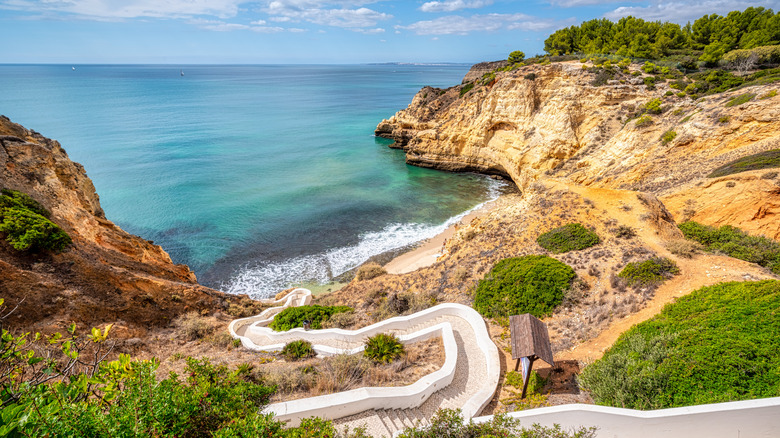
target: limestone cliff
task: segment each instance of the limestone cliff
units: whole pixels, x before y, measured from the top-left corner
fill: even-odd
[[[224,294],[198,285],[195,276],[186,266],[173,264],[168,254],[160,247],[137,236],[128,234],[106,218],[92,182],[81,165],[70,160],[61,145],[0,116],[0,186],[26,193],[52,212],[51,219],[65,230],[73,240],[73,245],[61,253],[15,251],[5,240],[0,240],[0,297],[6,298],[6,305],[19,306],[6,323],[25,329],[60,329],[71,322],[86,326],[118,321],[117,336],[140,336],[150,327],[167,325],[172,318],[187,310],[214,310],[220,308],[226,298]]]
[[[629,188],[656,192],[706,174],[718,165],[742,155],[778,147],[780,127],[780,97],[760,99],[729,108],[724,105],[733,96],[749,92],[761,96],[778,85],[759,86],[693,100],[688,97],[664,96],[672,88],[662,83],[652,91],[643,86],[641,76],[619,74],[605,85],[593,86],[594,74],[583,69],[578,61],[545,65],[534,65],[507,72],[497,72],[495,79],[485,85],[476,80],[474,88],[462,94],[463,85],[444,90],[426,87],[419,92],[408,107],[377,126],[376,134],[396,141],[394,147],[402,147],[410,164],[454,171],[474,171],[503,175],[512,179],[521,189],[543,176],[563,178],[575,183],[615,188]],[[653,98],[663,99],[662,114],[651,115],[651,123],[638,126],[635,113]],[[671,129],[677,136],[669,142],[662,141],[661,135]]]
[[[378,125],[375,134],[396,140],[392,147],[404,148],[407,163],[451,171],[472,171],[507,176],[523,191],[534,181],[553,179],[587,186],[650,192],[670,201],[677,220],[690,218],[713,225],[731,224],[775,238],[780,235],[775,213],[780,202],[780,194],[772,181],[761,181],[757,176],[738,178],[744,189],[720,190],[726,180],[714,181],[705,177],[714,169],[739,157],[780,147],[780,96],[776,96],[777,84],[754,86],[701,98],[679,97],[669,83],[660,83],[651,91],[644,84],[643,73],[633,66],[629,74],[620,73],[600,86],[595,74],[577,61],[545,65],[534,65],[473,80],[470,84],[444,89],[422,88],[408,107]],[[651,99],[662,99],[661,113],[637,117]],[[726,106],[730,99],[745,93],[752,93],[756,97],[740,105]]]

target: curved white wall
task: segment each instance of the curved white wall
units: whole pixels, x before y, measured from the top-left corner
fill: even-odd
[[[315,350],[322,355],[359,352],[363,347],[348,349],[335,348],[326,344],[335,341],[361,345],[368,337],[391,330],[403,330],[421,324],[424,328],[413,333],[398,337],[404,342],[413,342],[441,334],[444,344],[446,357],[444,366],[440,370],[425,376],[413,384],[403,387],[361,388],[349,391],[270,405],[266,410],[274,413],[280,420],[288,420],[295,424],[299,419],[314,416],[330,419],[339,418],[372,409],[402,409],[420,406],[432,393],[450,384],[454,375],[458,353],[458,347],[450,324],[446,322],[446,318],[455,317],[466,321],[475,335],[477,346],[485,359],[485,369],[472,371],[484,375],[484,386],[467,400],[461,408],[465,418],[470,418],[480,412],[491,400],[496,390],[500,373],[499,353],[491,339],[482,316],[470,307],[453,303],[441,304],[411,315],[394,317],[357,330],[328,329],[322,330],[306,330],[298,328],[283,332],[277,332],[267,327],[273,316],[287,307],[306,304],[311,301],[311,293],[304,289],[296,289],[282,299],[268,302],[279,306],[268,309],[256,316],[233,321],[228,328],[232,336],[239,339],[246,348],[258,351],[279,351],[291,340],[305,339],[312,343]],[[260,346],[251,340],[252,335],[269,341]],[[435,324],[436,319],[443,319],[445,323]],[[237,331],[244,331],[242,336]]]
[[[509,413],[510,416],[521,420],[522,425],[529,426],[535,423],[548,427],[558,423],[565,429],[594,426],[598,428],[597,434],[598,438],[658,438],[780,438],[780,397],[772,398],[647,411],[641,411],[601,406],[575,404],[541,408]],[[475,422],[489,421],[493,416],[473,418]]]

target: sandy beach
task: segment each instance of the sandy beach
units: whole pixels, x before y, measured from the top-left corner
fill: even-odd
[[[482,207],[471,212],[465,216],[458,222],[449,227],[443,232],[432,238],[425,241],[418,247],[413,250],[399,255],[384,266],[388,273],[393,274],[403,274],[411,272],[423,267],[429,266],[436,262],[442,254],[443,245],[461,226],[468,225],[474,219],[484,215],[491,211],[497,205],[498,199],[485,203]]]

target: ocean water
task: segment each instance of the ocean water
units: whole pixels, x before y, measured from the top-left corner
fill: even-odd
[[[186,263],[195,271],[201,283],[230,292],[264,298],[296,283],[325,282],[378,254],[405,247],[435,235],[467,211],[496,196],[500,188],[497,182],[478,175],[447,173],[405,165],[402,151],[388,149],[388,141],[372,136],[376,124],[406,106],[422,85],[449,86],[460,83],[468,65],[238,66],[84,65],[0,65],[0,114],[59,141],[72,159],[83,164],[96,187],[107,217],[126,230],[161,245],[177,263]]]

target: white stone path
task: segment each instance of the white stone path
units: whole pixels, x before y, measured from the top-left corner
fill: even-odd
[[[478,313],[469,307],[458,304],[442,304],[411,315],[393,318],[356,330],[327,329],[306,331],[299,328],[284,332],[275,332],[267,327],[274,315],[288,307],[308,304],[311,300],[311,292],[300,287],[279,300],[267,301],[274,306],[256,316],[233,321],[229,327],[231,335],[239,339],[246,348],[258,351],[279,351],[291,340],[304,339],[310,341],[319,355],[359,352],[366,339],[376,333],[394,333],[404,342],[412,342],[440,335],[445,345],[445,363],[442,368],[405,387],[366,388],[270,405],[266,410],[275,414],[280,419],[296,424],[300,419],[315,416],[333,420],[337,426],[353,428],[365,425],[369,434],[375,437],[390,437],[407,427],[427,423],[437,410],[443,408],[459,408],[466,419],[478,415],[493,397],[498,383],[500,368],[498,349],[490,338],[484,321]]]

